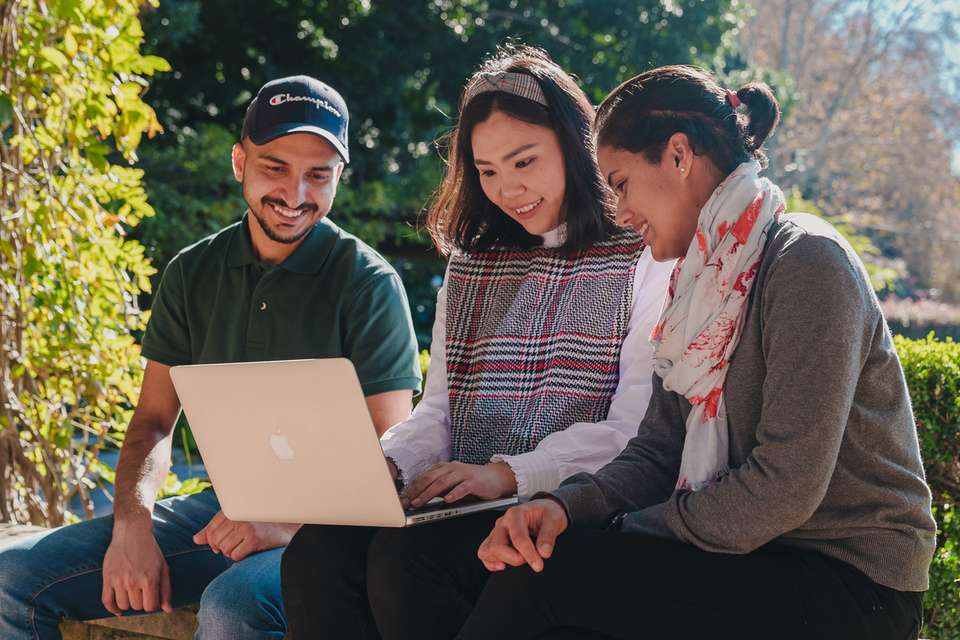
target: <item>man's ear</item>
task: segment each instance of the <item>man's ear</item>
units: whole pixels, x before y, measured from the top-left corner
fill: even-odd
[[[341,161],[336,165],[336,168],[334,170],[336,182],[339,182],[345,168],[345,162]]]
[[[242,182],[245,164],[246,152],[242,144],[238,142],[232,147],[232,164],[234,176],[238,182]]]

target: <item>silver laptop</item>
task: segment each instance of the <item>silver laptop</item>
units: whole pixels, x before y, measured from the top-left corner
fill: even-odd
[[[449,504],[438,501],[417,510],[404,511],[397,494],[352,363],[344,358],[175,366],[169,371],[225,516],[235,521],[272,522],[402,527],[516,504],[517,496],[491,501],[468,501]]]

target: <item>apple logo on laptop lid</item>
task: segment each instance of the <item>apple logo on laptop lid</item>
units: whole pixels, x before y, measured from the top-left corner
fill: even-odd
[[[282,433],[279,427],[275,433],[270,436],[269,440],[270,446],[275,456],[281,460],[294,460],[294,451],[290,444],[288,436]]]

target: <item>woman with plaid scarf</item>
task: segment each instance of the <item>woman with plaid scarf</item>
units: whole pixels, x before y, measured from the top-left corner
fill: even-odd
[[[615,457],[636,432],[650,397],[652,365],[649,336],[663,304],[671,264],[653,262],[639,234],[614,225],[611,194],[596,165],[592,132],[594,109],[574,80],[538,49],[515,47],[501,50],[468,80],[461,102],[459,122],[450,139],[446,177],[429,209],[428,224],[438,249],[450,259],[438,300],[426,389],[411,418],[393,427],[383,438],[383,449],[403,486],[402,498],[414,509],[433,499],[455,502],[466,497],[489,499],[555,489],[563,479],[582,471],[595,471]],[[488,512],[400,530],[305,525],[286,549],[282,565],[284,598],[292,638],[450,638],[464,622],[488,576],[475,551],[499,513]]]

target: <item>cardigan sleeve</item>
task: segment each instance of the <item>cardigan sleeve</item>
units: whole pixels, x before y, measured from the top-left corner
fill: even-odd
[[[670,494],[676,482],[682,449],[684,428],[684,416],[676,393],[665,390],[659,376],[653,372],[651,398],[637,434],[617,457],[594,474],[580,473],[570,478],[549,494],[563,504],[571,524],[589,528],[603,528],[617,514],[636,511],[663,502]]]

